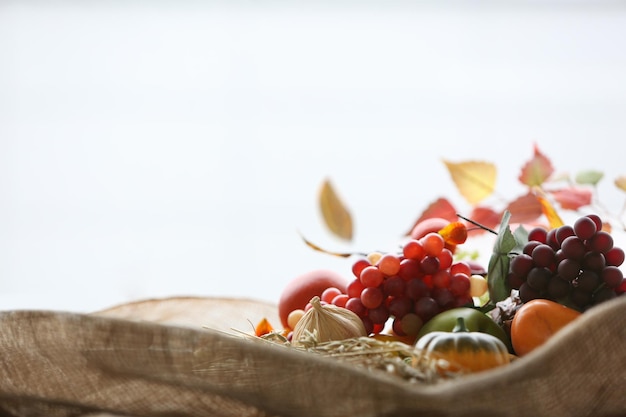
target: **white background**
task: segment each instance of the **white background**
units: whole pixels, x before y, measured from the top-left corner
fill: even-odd
[[[525,191],[516,180],[523,163],[531,157],[535,142],[561,173],[595,168],[604,172],[600,196],[611,211],[619,212],[625,196],[612,185],[613,178],[626,173],[626,8],[603,2],[399,2],[91,1],[4,1],[0,1],[0,309],[28,308],[91,311],[136,299],[180,295],[251,297],[275,302],[288,280],[311,269],[330,268],[349,276],[351,261],[314,252],[303,244],[298,232],[329,250],[390,250],[427,205],[440,195],[450,198],[461,212],[470,210],[456,190],[441,160],[484,160],[498,164],[498,195],[510,199]],[[356,235],[351,245],[336,240],[324,227],[317,208],[317,187],[328,176],[354,215]],[[489,250],[490,242],[466,243],[467,249]]]

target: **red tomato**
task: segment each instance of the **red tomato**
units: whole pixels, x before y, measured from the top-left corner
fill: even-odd
[[[315,296],[321,296],[322,292],[328,288],[335,287],[346,293],[347,281],[343,276],[336,272],[329,270],[320,269],[310,271],[299,276],[290,281],[283,290],[278,303],[278,311],[279,317],[284,328],[288,328],[287,319],[290,312],[296,309],[304,309],[308,302]]]

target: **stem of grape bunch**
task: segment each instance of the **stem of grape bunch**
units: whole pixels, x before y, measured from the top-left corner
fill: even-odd
[[[460,214],[456,213],[456,216],[478,227],[479,228],[491,233],[497,236],[498,234],[497,232],[479,223],[464,216]]]

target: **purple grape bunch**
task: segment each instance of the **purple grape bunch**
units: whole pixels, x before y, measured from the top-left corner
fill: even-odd
[[[620,267],[625,259],[625,251],[614,245],[613,235],[602,229],[603,221],[597,214],[590,214],[579,218],[571,225],[565,225],[549,230],[539,227],[529,230],[528,239],[521,253],[511,258],[508,281],[511,288],[519,290],[519,297],[523,303],[538,298],[549,299],[582,311],[623,294],[626,289],[626,282]]]

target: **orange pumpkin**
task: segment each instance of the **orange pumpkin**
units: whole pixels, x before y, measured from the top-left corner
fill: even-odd
[[[543,344],[562,328],[583,314],[578,311],[565,306],[559,303],[545,299],[534,299],[523,304],[516,312],[511,323],[511,340],[513,348],[517,356],[523,356],[534,350]]]

